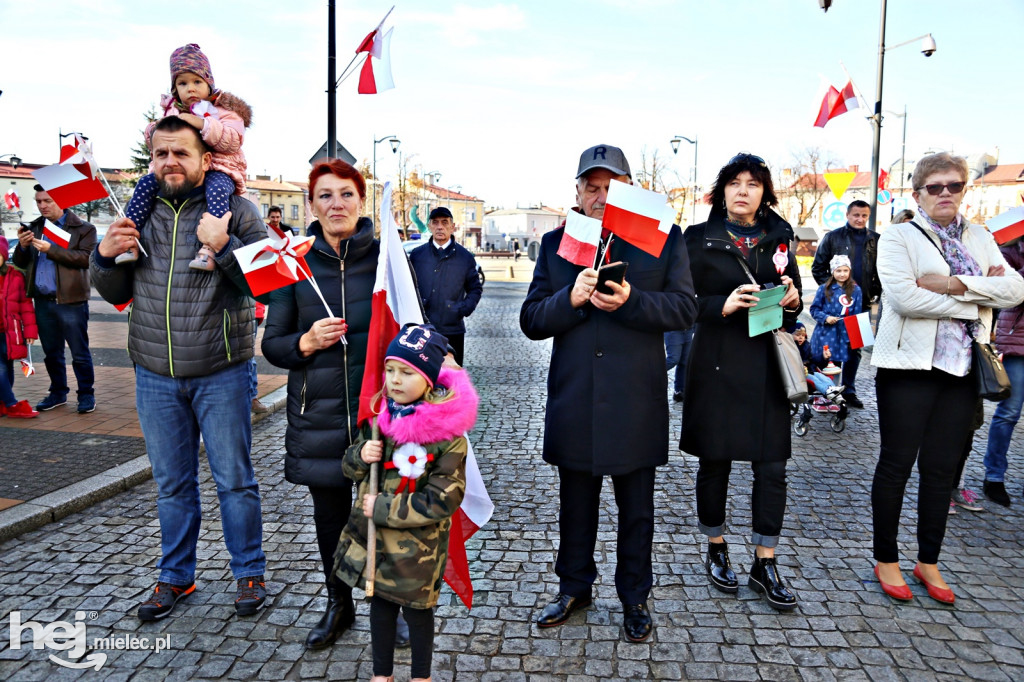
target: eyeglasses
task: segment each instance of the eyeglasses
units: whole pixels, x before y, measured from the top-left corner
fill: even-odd
[[[767,168],[766,162],[761,157],[747,153],[739,153],[729,160],[728,165],[739,163],[751,163],[760,165]]]
[[[939,196],[944,189],[948,189],[951,194],[958,194],[964,190],[966,183],[964,182],[951,182],[953,183],[941,184],[942,183],[929,184],[922,187],[919,187],[915,190],[919,192],[924,188],[930,196]]]

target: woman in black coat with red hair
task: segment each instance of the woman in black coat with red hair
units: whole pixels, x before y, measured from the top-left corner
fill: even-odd
[[[710,538],[705,566],[713,587],[727,593],[738,592],[738,580],[731,567],[725,540],[727,494],[732,461],[750,461],[753,469],[752,515],[755,558],[749,577],[750,588],[766,595],[769,605],[778,610],[792,610],[797,601],[778,574],[774,554],[781,531],[786,501],[786,462],[791,455],[790,409],[773,349],[774,335],[768,332],[751,337],[748,331],[748,309],[757,303],[756,291],[765,286],[784,286],[788,289],[782,300],[785,324],[794,322],[801,307],[799,271],[791,249],[793,230],[772,208],[777,204],[769,169],[761,157],[740,153],[721,169],[710,194],[712,209],[708,220],[683,232],[699,306],[684,400],[681,449],[701,459],[696,480],[697,510],[700,530]],[[750,282],[744,262],[758,284]]]

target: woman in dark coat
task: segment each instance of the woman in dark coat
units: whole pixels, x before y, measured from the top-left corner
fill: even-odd
[[[796,597],[787,589],[777,571],[774,554],[782,526],[786,500],[786,462],[791,455],[790,412],[774,352],[771,332],[749,337],[747,309],[757,304],[756,291],[763,285],[788,287],[781,304],[784,309],[784,326],[793,324],[800,309],[800,276],[791,249],[793,229],[770,208],[777,204],[769,169],[760,157],[740,153],[721,169],[710,195],[712,207],[708,222],[689,227],[684,234],[699,305],[684,402],[681,449],[700,458],[696,487],[699,528],[710,538],[705,567],[713,586],[723,592],[736,593],[739,585],[729,561],[724,535],[729,477],[733,461],[750,461],[753,469],[752,514],[755,557],[749,578],[750,588],[765,594],[771,607],[788,611],[796,606]],[[759,284],[753,284],[740,261],[741,257]]]
[[[308,486],[313,500],[316,533],[326,579],[328,602],[327,611],[305,641],[308,648],[328,647],[355,619],[350,587],[331,577],[334,552],[352,506],[352,482],[343,476],[341,464],[346,448],[354,442],[359,394],[363,376],[371,312],[371,299],[379,251],[371,219],[360,217],[365,201],[365,182],[357,170],[345,162],[333,161],[315,165],[309,179],[311,206],[317,219],[308,229],[317,238],[305,259],[334,315],[329,317],[322,302],[307,280],[272,292],[262,350],[269,362],[289,370],[288,382],[285,474],[287,481]],[[339,343],[343,335],[348,344]]]

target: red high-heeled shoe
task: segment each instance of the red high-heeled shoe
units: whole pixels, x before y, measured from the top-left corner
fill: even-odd
[[[914,567],[913,575],[918,581],[926,586],[928,594],[931,598],[945,604],[954,604],[955,600],[955,596],[952,590],[947,588],[941,588],[930,583],[924,578],[919,565]]]
[[[899,586],[888,584],[881,579],[878,564],[874,568],[874,572],[884,592],[892,598],[901,601],[909,601],[913,599],[913,594],[907,584]]]

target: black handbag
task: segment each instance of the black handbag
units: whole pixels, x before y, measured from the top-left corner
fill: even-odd
[[[978,388],[980,397],[992,401],[1001,401],[1010,397],[1011,391],[1011,384],[1007,373],[995,350],[990,344],[980,342],[975,338],[972,344],[972,369]]]

